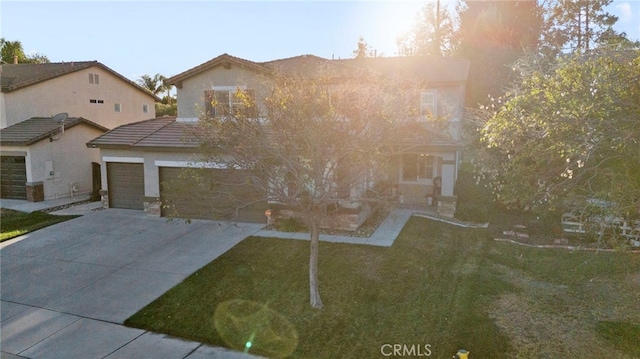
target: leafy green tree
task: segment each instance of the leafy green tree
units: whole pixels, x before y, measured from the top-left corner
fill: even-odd
[[[253,91],[236,91],[234,103],[243,105],[224,111],[217,102],[212,103],[217,109],[214,117],[203,117],[194,131],[202,143],[203,161],[227,168],[229,185],[242,175],[244,187],[254,188],[258,198],[245,198],[229,197],[220,210],[234,211],[262,199],[259,193],[267,193],[269,200],[301,215],[310,231],[310,259],[309,263],[310,303],[313,308],[323,307],[318,287],[319,230],[322,222],[343,203],[352,203],[354,191],[363,194],[367,184],[376,180],[372,173],[384,173],[390,153],[382,147],[392,137],[390,128],[393,119],[400,118],[405,109],[398,106],[403,102],[391,97],[401,93],[373,75],[338,74],[327,70],[316,75],[298,76],[275,74],[265,79],[263,86]],[[355,196],[361,205],[381,198],[372,191],[367,191],[367,197]]]
[[[22,45],[20,41],[8,41],[4,38],[0,38],[0,54],[2,62],[9,64],[12,64],[17,59],[18,63],[50,63],[49,59],[45,55],[38,53],[30,55],[25,54]]]
[[[157,117],[168,116],[177,116],[177,104],[175,103],[164,103],[164,101],[162,102],[156,102],[155,105],[156,115]]]
[[[493,188],[500,201],[508,206],[524,208],[559,208],[569,199],[583,202],[592,197],[615,204],[614,212],[627,218],[637,216],[640,205],[640,100],[640,50],[607,52],[594,52],[588,56],[578,54],[558,59],[554,67],[549,70],[546,63],[535,61],[522,61],[518,68],[522,80],[502,98],[495,100],[480,113],[483,153],[483,175],[491,179]]]
[[[430,2],[425,5],[415,19],[412,29],[408,32],[400,35],[396,41],[398,48],[398,55],[403,56],[427,55],[440,56],[447,56],[451,54],[455,46],[453,42],[454,26],[454,22],[446,6],[441,6],[440,0],[436,2]]]

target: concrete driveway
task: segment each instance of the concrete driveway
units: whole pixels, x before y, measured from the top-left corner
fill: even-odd
[[[180,221],[169,222],[160,218],[149,218],[142,211],[108,209],[99,211],[28,234],[22,240],[0,244],[0,300],[0,331],[2,357],[53,358],[194,358],[206,357],[239,358],[242,354],[122,326],[124,320],[248,236],[260,230],[261,224],[233,223],[195,220],[190,225]]]

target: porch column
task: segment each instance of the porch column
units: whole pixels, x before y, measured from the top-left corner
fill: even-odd
[[[452,196],[454,191],[455,181],[455,161],[443,161],[442,168],[442,182],[441,195],[446,196]]]

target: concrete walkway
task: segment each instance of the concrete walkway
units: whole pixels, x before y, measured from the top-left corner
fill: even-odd
[[[249,358],[253,356],[226,349],[123,326],[124,320],[250,235],[308,240],[307,233],[288,233],[262,230],[260,224],[233,223],[195,220],[190,224],[179,221],[169,222],[165,219],[148,217],[141,211],[101,208],[99,202],[90,202],[50,212],[54,214],[79,214],[84,216],[54,225],[0,244],[0,346],[2,358],[205,358]],[[370,238],[321,235],[322,241],[383,246],[391,246],[407,220],[411,217],[412,211],[400,209],[393,211]],[[33,202],[1,200],[0,206],[27,212],[69,205],[72,201]]]
[[[394,209],[380,225],[370,237],[356,237],[320,234],[320,241],[338,243],[360,244],[388,247],[392,245],[402,229],[414,212],[409,209]],[[267,230],[259,230],[254,236],[275,238],[279,238],[303,240],[309,240],[309,233],[287,232],[283,232]]]

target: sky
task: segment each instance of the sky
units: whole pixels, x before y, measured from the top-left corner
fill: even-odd
[[[351,58],[356,47],[359,37],[363,37],[370,47],[387,56],[397,55],[396,38],[411,27],[417,13],[427,1],[341,1],[337,0],[315,1],[298,0],[294,1],[144,1],[16,1],[0,0],[0,36],[11,41],[20,40],[26,53],[42,53],[52,62],[96,60],[134,81],[143,74],[160,74],[169,77],[187,70],[224,53],[259,62],[311,53],[326,58]],[[640,40],[640,0],[614,0],[607,10],[620,18],[615,28],[626,33],[633,40]],[[456,0],[441,0],[452,5]]]

